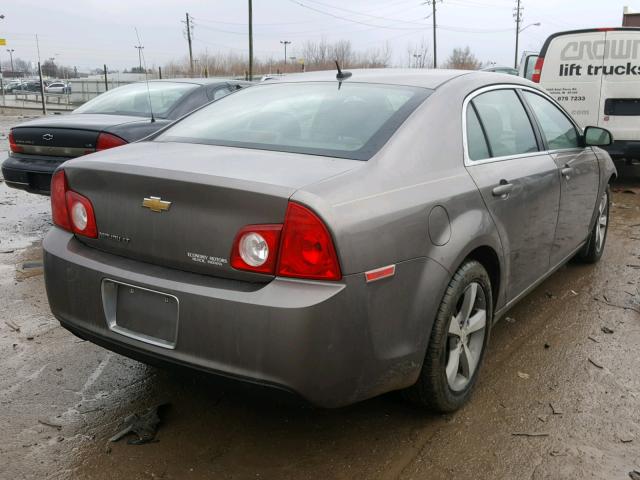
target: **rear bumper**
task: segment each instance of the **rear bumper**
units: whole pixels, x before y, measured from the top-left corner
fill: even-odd
[[[627,159],[640,159],[640,140],[636,141],[632,140],[616,140],[610,145],[604,148],[614,160]]]
[[[54,227],[43,242],[46,290],[52,311],[65,328],[100,345],[133,358],[156,362],[170,363],[292,391],[321,407],[338,407],[413,384],[420,371],[433,320],[449,276],[438,263],[423,258],[397,264],[395,277],[367,285],[362,274],[348,275],[340,282],[317,282],[278,278],[266,284],[253,284],[210,277],[142,263],[89,248],[66,232]],[[102,302],[101,284],[104,277],[172,295],[179,299],[180,313],[176,346],[171,350],[113,332],[108,327]]]
[[[5,159],[2,165],[2,174],[7,185],[14,188],[25,190],[29,192],[46,195],[50,195],[50,185],[52,176],[55,170],[63,163],[70,159],[63,157],[47,157],[35,156],[31,157],[12,155]]]

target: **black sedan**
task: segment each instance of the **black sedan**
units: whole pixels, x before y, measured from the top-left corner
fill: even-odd
[[[50,116],[26,122],[11,129],[9,136],[10,155],[2,164],[2,174],[7,185],[34,193],[49,195],[52,174],[58,166],[67,160],[97,151],[119,146],[144,138],[199,107],[251,84],[247,82],[232,80],[217,79],[191,79],[150,81],[148,87],[145,82],[135,83],[111,90],[89,101],[68,115]]]

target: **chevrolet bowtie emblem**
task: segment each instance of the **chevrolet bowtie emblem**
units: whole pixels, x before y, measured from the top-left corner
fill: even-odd
[[[145,198],[142,203],[142,206],[149,209],[154,212],[168,211],[171,205],[171,202],[161,200],[161,198],[152,196],[151,197]]]

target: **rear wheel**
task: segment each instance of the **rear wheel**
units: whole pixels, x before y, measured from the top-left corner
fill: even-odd
[[[596,221],[590,235],[588,242],[578,254],[578,259],[586,263],[595,263],[600,260],[604,250],[608,229],[610,201],[610,187],[607,186],[598,204],[598,209]]]
[[[484,267],[477,261],[471,260],[464,263],[452,278],[442,301],[433,327],[422,370],[416,384],[405,391],[406,397],[412,401],[438,412],[452,412],[461,407],[469,398],[475,384],[488,340],[493,314],[493,303],[490,279]]]

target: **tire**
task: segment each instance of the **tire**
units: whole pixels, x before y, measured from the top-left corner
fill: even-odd
[[[489,338],[493,314],[493,302],[490,278],[483,266],[475,260],[467,260],[455,273],[448,286],[439,308],[432,330],[420,376],[414,385],[403,392],[407,399],[419,405],[440,413],[453,412],[465,404],[470,397],[476,382]],[[472,332],[470,326],[478,327],[482,321],[482,312],[484,312],[484,327]],[[470,375],[470,365],[475,362],[475,367]],[[468,307],[472,295],[474,290],[473,303]],[[475,361],[469,362],[468,358],[474,357]],[[454,362],[457,355],[458,363]],[[466,347],[461,345],[465,341]]]
[[[610,198],[610,188],[608,184],[597,205],[597,218],[589,237],[588,241],[578,254],[577,259],[582,262],[592,264],[598,262],[602,256],[606,242],[609,222]]]

